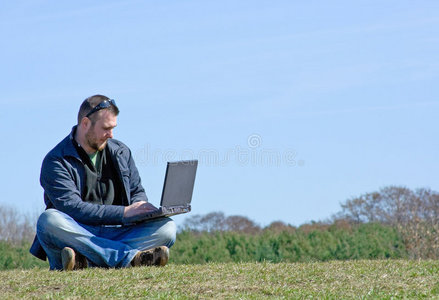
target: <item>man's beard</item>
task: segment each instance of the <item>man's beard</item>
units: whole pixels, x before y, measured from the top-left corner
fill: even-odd
[[[86,133],[85,138],[87,143],[89,147],[96,151],[100,151],[104,149],[106,145],[107,141],[105,140],[102,144],[98,144],[98,142],[96,138],[92,133],[92,129],[94,128],[90,128],[90,130]]]

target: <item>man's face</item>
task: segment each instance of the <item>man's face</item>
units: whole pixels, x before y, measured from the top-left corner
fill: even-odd
[[[98,114],[96,123],[93,126],[90,121],[90,126],[87,131],[85,135],[86,142],[90,148],[96,151],[100,151],[104,149],[106,145],[108,138],[113,138],[113,130],[117,125],[117,116],[107,109],[103,109],[95,113]]]

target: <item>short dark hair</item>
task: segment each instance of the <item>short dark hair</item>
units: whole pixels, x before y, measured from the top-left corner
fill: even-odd
[[[78,125],[79,125],[81,121],[94,107],[107,100],[111,99],[103,95],[99,95],[94,95],[89,97],[84,100],[80,107],[78,114]],[[118,107],[112,104],[108,108],[104,108],[109,110],[117,116],[119,113],[119,111]],[[92,122],[93,126],[96,123],[97,119],[97,113],[94,113],[88,117]]]

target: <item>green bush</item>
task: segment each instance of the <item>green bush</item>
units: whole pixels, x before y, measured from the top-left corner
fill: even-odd
[[[19,269],[42,268],[48,268],[48,262],[36,258],[29,253],[30,244],[24,243],[19,246],[13,246],[5,242],[1,241],[0,244],[0,270],[15,269],[19,268]]]
[[[179,264],[186,263],[196,263],[241,261],[246,262],[253,261],[294,262],[363,259],[405,258],[408,256],[401,237],[394,228],[384,225],[370,223],[372,224],[361,224],[347,227],[341,227],[334,225],[324,227],[318,226],[314,227],[310,226],[293,231],[274,232],[269,230],[265,230],[257,234],[248,234],[232,232],[213,232],[215,233],[184,231],[178,234],[176,242],[172,249],[172,262]]]

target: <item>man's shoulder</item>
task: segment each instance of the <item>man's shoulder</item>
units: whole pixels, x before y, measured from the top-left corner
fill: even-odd
[[[127,145],[120,141],[116,139],[108,139],[107,142],[108,147],[110,151],[115,152],[122,150],[126,150],[130,151],[129,147]]]
[[[70,137],[69,135],[62,140],[53,148],[48,152],[45,159],[54,158],[60,158],[65,156],[66,154],[75,155],[74,151],[74,147]]]
[[[120,141],[115,139],[110,139],[108,140],[107,141],[107,150],[113,158],[115,158],[118,163],[124,165],[130,161],[131,159],[131,151],[127,145]]]
[[[42,163],[41,172],[41,176],[49,176],[49,177],[54,175],[53,171],[55,166],[59,166],[63,165],[63,168],[69,168],[67,169],[74,168],[74,161],[80,161],[79,156],[71,139],[69,135],[61,141],[51,150],[47,154],[44,158]]]

